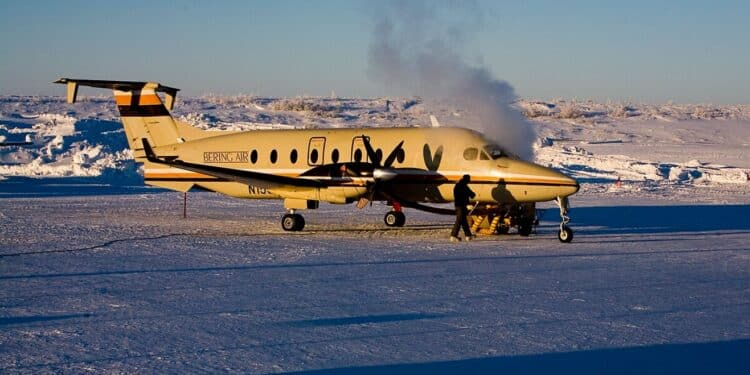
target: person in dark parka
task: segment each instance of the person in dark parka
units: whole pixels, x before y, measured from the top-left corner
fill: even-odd
[[[471,198],[475,198],[475,193],[467,186],[470,181],[470,176],[467,174],[462,177],[456,184],[453,191],[456,214],[456,219],[451,234],[451,241],[461,241],[458,237],[459,228],[462,228],[466,239],[469,240],[473,237],[470,230],[467,219],[468,211],[467,207]]]

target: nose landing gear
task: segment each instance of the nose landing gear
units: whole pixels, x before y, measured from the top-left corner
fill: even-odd
[[[401,206],[398,202],[392,202],[393,210],[385,214],[384,219],[386,226],[391,227],[400,227],[404,226],[406,219]]]
[[[561,221],[560,225],[560,229],[558,233],[558,238],[561,242],[566,243],[570,243],[573,238],[573,230],[566,225],[571,221],[567,214],[569,209],[569,202],[567,198],[557,197],[556,202],[560,210]]]

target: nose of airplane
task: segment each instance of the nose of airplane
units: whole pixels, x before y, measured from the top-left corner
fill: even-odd
[[[566,175],[551,168],[529,162],[515,161],[509,170],[515,170],[532,184],[546,187],[546,191],[550,194],[550,200],[559,197],[567,197],[579,191],[580,187],[579,183],[574,179]]]
[[[559,187],[558,185],[559,192],[558,197],[566,197],[574,194],[579,191],[580,187],[579,183],[574,179],[562,173],[550,168],[547,168],[555,177],[559,182]]]

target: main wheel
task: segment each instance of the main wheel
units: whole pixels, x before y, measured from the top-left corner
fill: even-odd
[[[533,225],[530,223],[523,223],[518,225],[518,231],[521,236],[526,237],[527,237],[532,233],[533,229]]]
[[[565,243],[569,243],[572,241],[573,237],[573,231],[569,227],[565,226],[564,225],[558,233],[558,238],[561,242]]]
[[[294,214],[294,215],[296,218],[296,225],[295,230],[297,231],[301,231],[304,227],[305,225],[305,221],[302,215],[298,214]]]
[[[387,226],[392,227],[402,227],[405,223],[406,218],[403,212],[393,211],[389,211],[384,217],[384,221]]]
[[[305,223],[304,219],[301,215],[297,214],[287,214],[283,216],[281,224],[282,224],[282,228],[286,231],[301,231],[304,227]]]

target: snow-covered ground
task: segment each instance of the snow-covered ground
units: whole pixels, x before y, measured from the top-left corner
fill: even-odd
[[[526,239],[513,234],[458,244],[446,242],[451,218],[407,210],[407,227],[391,230],[382,225],[383,204],[358,210],[352,206],[324,205],[306,213],[306,231],[292,234],[280,230],[281,202],[236,200],[209,193],[190,193],[187,219],[182,219],[182,194],[144,187],[136,166],[132,162],[110,98],[92,98],[70,107],[60,98],[0,97],[0,136],[9,142],[30,140],[31,145],[0,148],[0,259],[0,373],[160,373],[253,372],[366,373],[575,372],[602,373],[745,373],[750,355],[750,188],[746,175],[750,169],[750,108],[743,106],[636,105],[523,101],[517,104],[538,126],[537,162],[557,167],[580,179],[583,189],[572,198],[573,244],[562,244],[556,239],[557,211],[547,204],[537,233]],[[204,128],[241,129],[268,127],[428,126],[431,113],[447,126],[468,116],[450,107],[430,107],[418,99],[392,99],[361,99],[210,97],[182,99],[175,115]]]
[[[381,223],[386,207],[377,205],[361,212],[350,206],[326,206],[307,214],[308,228],[299,234],[283,233],[279,227],[280,203],[235,200],[208,193],[190,194],[188,219],[182,220],[180,193],[1,199],[0,368],[3,373],[80,372],[278,372],[335,369],[345,372],[459,373],[510,370],[544,373],[566,371],[605,373],[742,373],[750,353],[750,205],[677,204],[652,201],[581,198],[572,213],[577,237],[571,245],[556,241],[556,212],[548,210],[537,234],[525,239],[517,236],[485,237],[471,243],[453,244],[446,241],[451,219],[409,210],[407,227],[387,230]]]

